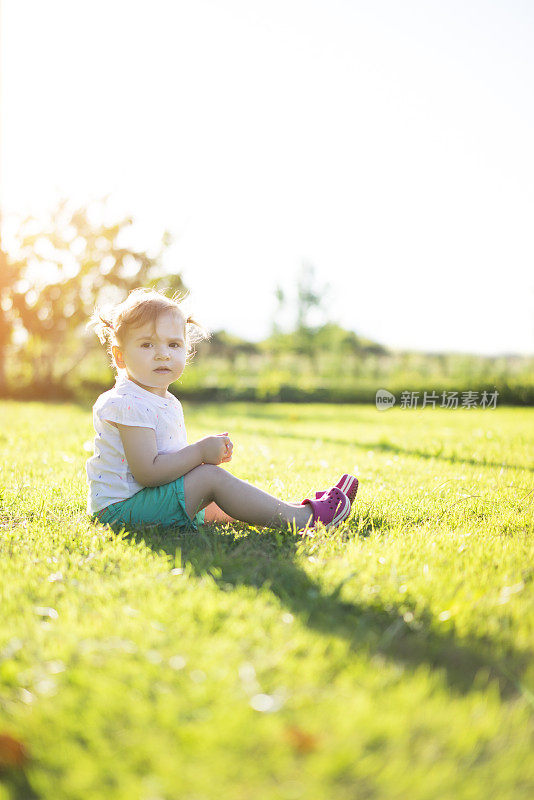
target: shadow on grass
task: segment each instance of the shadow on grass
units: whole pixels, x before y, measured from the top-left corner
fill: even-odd
[[[24,769],[19,769],[11,768],[3,770],[0,767],[0,785],[4,785],[10,793],[8,796],[11,800],[36,800],[42,796],[35,791],[31,786]]]
[[[294,433],[276,430],[276,438],[315,442],[319,438],[322,443],[353,447],[360,449],[380,451],[397,455],[402,455],[417,458],[442,460],[454,464],[465,464],[480,467],[514,469],[534,472],[534,466],[511,464],[498,461],[480,460],[452,455],[445,455],[442,450],[432,453],[421,449],[405,447],[389,442],[382,441],[359,443],[348,438],[342,438],[323,436],[319,433],[311,435]],[[253,433],[267,437],[272,437],[273,433],[272,429],[255,429]]]
[[[135,542],[143,542],[157,553],[165,552],[174,560],[177,550],[181,550],[182,566],[189,564],[196,576],[210,575],[222,591],[229,591],[240,585],[267,587],[279,598],[289,611],[319,633],[343,637],[354,651],[367,653],[414,669],[423,664],[443,671],[451,689],[464,694],[471,690],[476,677],[496,681],[502,698],[524,695],[531,703],[530,694],[521,687],[521,677],[532,660],[532,653],[508,648],[505,655],[497,660],[493,654],[496,643],[488,637],[459,637],[453,630],[439,631],[435,629],[435,618],[430,611],[418,611],[415,621],[406,621],[406,612],[411,605],[409,596],[404,595],[402,605],[391,602],[345,602],[340,597],[345,579],[329,594],[295,563],[295,555],[301,536],[267,530],[259,531],[238,525],[221,527],[204,526],[199,533],[150,533],[130,532]]]

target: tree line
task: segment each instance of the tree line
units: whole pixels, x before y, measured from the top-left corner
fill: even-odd
[[[170,233],[164,233],[153,252],[138,249],[131,244],[132,217],[111,218],[105,200],[87,206],[75,207],[67,200],[63,200],[43,218],[29,216],[23,219],[7,245],[0,249],[0,395],[13,388],[9,381],[35,389],[35,394],[49,394],[52,387],[60,387],[97,345],[95,337],[86,333],[85,326],[95,306],[122,301],[131,289],[141,286],[153,286],[166,291],[186,291],[181,274],[165,271],[162,264],[164,252],[173,243]],[[383,354],[386,349],[328,321],[325,302],[330,287],[319,285],[312,264],[303,264],[296,280],[295,296],[290,299],[281,287],[276,288],[277,305],[270,335],[263,343],[252,343],[223,331],[217,331],[199,347],[211,356],[233,361],[240,355],[295,353],[308,358],[312,366],[317,353],[326,349],[364,354]],[[285,329],[279,322],[286,319]]]

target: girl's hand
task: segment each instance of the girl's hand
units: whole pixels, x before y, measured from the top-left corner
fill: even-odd
[[[222,463],[231,461],[233,450],[233,444],[228,436],[228,432],[224,432],[226,433],[218,434],[219,437],[223,437],[225,441],[225,454],[222,460]]]
[[[226,433],[206,437],[199,441],[202,462],[205,463],[217,465],[221,463],[230,461],[232,456],[233,444]]]

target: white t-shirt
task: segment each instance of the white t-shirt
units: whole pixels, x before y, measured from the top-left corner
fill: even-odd
[[[119,431],[110,421],[130,426],[147,427],[155,430],[158,454],[178,451],[187,445],[184,417],[181,404],[169,391],[162,397],[144,389],[121,374],[117,379],[115,387],[99,396],[93,408],[93,422],[96,434],[94,442],[94,454],[86,463],[87,477],[89,485],[87,511],[91,515],[113,503],[129,498],[144,488],[134,478],[128,467]]]

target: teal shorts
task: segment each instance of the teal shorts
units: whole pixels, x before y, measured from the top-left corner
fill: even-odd
[[[110,505],[94,514],[93,518],[118,530],[124,527],[129,527],[154,525],[163,528],[187,528],[197,531],[199,525],[204,524],[204,510],[199,511],[192,520],[188,515],[185,507],[184,478],[181,477],[170,483],[154,487],[146,487],[127,499]]]

